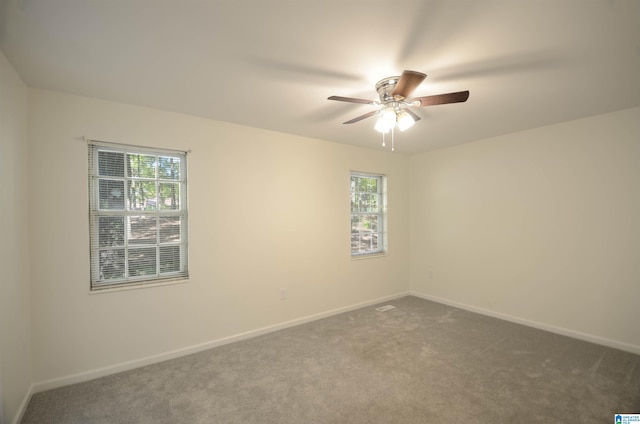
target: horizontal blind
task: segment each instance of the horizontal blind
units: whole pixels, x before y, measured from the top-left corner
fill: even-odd
[[[185,152],[137,147],[90,141],[88,145],[89,187],[91,290],[127,285],[136,285],[188,277],[188,221],[187,198],[187,156]]]

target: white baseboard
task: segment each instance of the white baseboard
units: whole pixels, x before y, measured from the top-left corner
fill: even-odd
[[[246,332],[223,338],[154,355],[71,375],[35,383],[32,387],[31,393],[35,393],[82,382],[133,369],[191,354],[235,342],[281,330],[353,310],[410,295],[409,291],[388,296],[319,313]]]
[[[410,295],[424,299],[477,313],[515,323],[565,336],[625,351],[636,354],[640,354],[640,346],[634,345],[576,331],[539,322],[533,321],[494,311],[430,295],[411,291]]]
[[[26,394],[25,394],[16,414],[10,424],[19,424],[21,421],[25,413],[30,400],[34,392],[34,385],[32,384]]]

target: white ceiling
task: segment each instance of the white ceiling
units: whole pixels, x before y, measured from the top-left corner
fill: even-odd
[[[42,88],[156,108],[353,145],[381,148],[381,135],[373,130],[375,117],[348,126],[341,123],[371,110],[374,106],[327,101],[329,95],[376,99],[375,82],[409,68],[429,75],[414,92],[415,97],[469,89],[468,102],[416,109],[422,120],[406,132],[396,134],[396,152],[413,153],[640,105],[640,0],[395,0],[391,1],[323,0],[3,0],[0,24],[0,48],[28,86]]]

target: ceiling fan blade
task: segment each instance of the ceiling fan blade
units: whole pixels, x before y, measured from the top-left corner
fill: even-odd
[[[405,70],[402,74],[395,87],[391,94],[397,100],[401,100],[407,98],[422,81],[426,78],[426,74],[415,71]]]
[[[372,100],[368,100],[355,98],[336,96],[332,96],[328,97],[328,100],[333,100],[347,102],[365,104],[377,104],[377,102]]]
[[[430,96],[418,97],[410,100],[409,102],[413,102],[418,101],[420,102],[419,106],[427,106],[445,104],[451,103],[464,102],[468,99],[469,95],[469,91],[462,91],[460,92],[456,92]]]
[[[380,112],[379,110],[376,110],[369,112],[352,119],[343,123],[344,124],[351,124],[357,122],[374,115]]]

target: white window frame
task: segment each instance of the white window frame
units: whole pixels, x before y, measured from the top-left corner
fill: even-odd
[[[351,228],[350,237],[351,255],[352,259],[357,259],[382,255],[386,254],[387,250],[387,176],[380,174],[350,171],[350,201],[351,205],[350,220]],[[354,210],[354,201],[361,195],[373,195],[377,196],[377,210]],[[376,215],[377,227],[376,231],[360,229],[356,231],[354,228],[354,217],[357,221],[361,220],[357,218],[369,215]],[[354,178],[370,178],[377,179],[377,190],[375,193],[358,191],[354,184]],[[362,240],[369,237],[372,241],[374,234],[377,239],[377,248],[362,249]],[[357,237],[358,244],[359,248],[354,249],[354,237]]]
[[[143,147],[88,140],[89,229],[90,237],[90,290],[95,291],[157,285],[188,279],[188,216],[187,193],[187,152]],[[133,209],[127,191],[130,183],[137,182],[155,183],[155,210]],[[100,207],[100,181],[123,182],[123,209],[109,209]],[[140,249],[152,249],[155,248],[155,273],[133,276],[129,264],[130,252]],[[129,154],[138,155],[155,156],[155,176],[149,178],[128,175],[126,163]],[[122,241],[110,246],[100,242],[100,219],[105,217],[123,217]],[[133,244],[128,241],[133,217],[140,219],[155,219],[155,241]],[[123,155],[123,176],[100,175],[99,160],[100,152],[111,152]],[[105,278],[100,257],[110,251],[123,252],[124,257],[118,265],[123,267],[123,278]],[[159,208],[160,183],[179,184],[178,209],[163,210]],[[173,179],[161,178],[158,171],[159,158],[180,158],[179,178]],[[179,219],[179,232],[178,240],[164,240],[161,235],[162,219],[169,220],[173,218]],[[163,246],[166,252],[179,251],[179,269],[166,272],[161,270]]]

